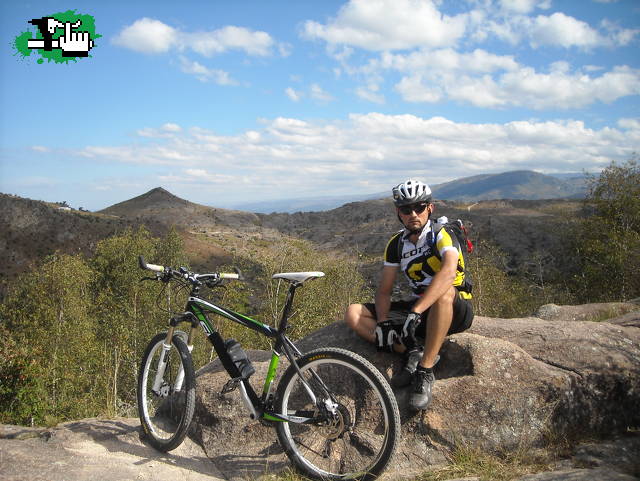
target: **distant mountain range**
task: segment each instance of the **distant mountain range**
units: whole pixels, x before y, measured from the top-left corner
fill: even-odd
[[[7,281],[32,268],[48,255],[58,252],[91,256],[102,239],[130,228],[144,225],[155,236],[163,235],[174,225],[180,232],[192,266],[205,266],[210,269],[233,261],[234,257],[245,251],[256,241],[260,247],[279,249],[281,236],[306,239],[319,248],[343,253],[354,251],[373,258],[379,255],[391,234],[400,227],[389,193],[371,194],[375,198],[345,203],[345,198],[340,199],[341,206],[333,209],[290,213],[257,213],[200,205],[178,197],[162,188],[155,189],[97,212],[81,211],[58,205],[0,193],[0,302]],[[529,269],[531,253],[536,253],[541,260],[562,239],[555,224],[579,216],[581,203],[567,198],[579,191],[571,186],[570,179],[556,179],[529,172],[516,172],[492,176],[478,176],[434,187],[438,215],[464,219],[474,239],[483,239],[496,243],[509,257],[509,270]],[[445,195],[450,198],[464,195],[476,200],[481,196],[510,197],[555,197],[557,200],[484,200],[458,203],[442,200]],[[377,262],[368,262],[363,272],[372,267],[366,278],[373,279],[379,270]]]
[[[499,199],[528,200],[582,198],[586,191],[585,175],[579,173],[550,175],[524,170],[467,177],[444,183],[431,186],[435,199],[470,202]],[[370,200],[390,197],[391,185],[388,192],[382,192],[365,195],[333,196],[275,200],[234,205],[234,208],[245,211],[260,213],[282,212],[287,213],[330,210],[351,202]]]

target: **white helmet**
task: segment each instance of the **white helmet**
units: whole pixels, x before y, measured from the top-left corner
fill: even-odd
[[[417,180],[410,179],[393,188],[392,191],[395,205],[399,207],[401,206],[424,202],[431,203],[432,199],[432,192],[428,185]]]

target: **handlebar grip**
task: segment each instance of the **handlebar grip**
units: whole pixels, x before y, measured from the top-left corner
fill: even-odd
[[[139,256],[139,266],[143,269],[149,270],[157,272],[163,272],[165,271],[165,267],[163,266],[151,264],[147,264],[143,256],[141,256],[143,255]]]
[[[220,273],[219,275],[221,279],[240,279],[240,278],[239,274],[235,273]]]

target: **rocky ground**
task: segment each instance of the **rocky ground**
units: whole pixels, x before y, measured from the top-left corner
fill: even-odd
[[[534,317],[519,319],[476,318],[471,330],[450,337],[443,348],[437,369],[433,403],[427,413],[413,413],[407,409],[407,389],[395,391],[402,417],[402,443],[386,479],[404,479],[446,464],[445,454],[461,440],[490,452],[555,449],[562,444],[566,456],[556,461],[556,470],[522,477],[520,481],[631,480],[640,475],[640,345],[640,311],[637,304],[616,304],[581,306],[543,306]],[[191,439],[171,454],[161,454],[141,442],[138,421],[129,419],[77,421],[50,429],[3,426],[0,436],[0,480],[81,480],[97,477],[104,479],[247,479],[285,470],[289,465],[277,443],[274,431],[248,419],[236,391],[225,395],[219,394],[226,379],[215,362],[199,371],[196,417]],[[350,333],[343,323],[334,323],[298,342],[303,351],[326,345],[348,348],[368,358],[388,376],[401,366],[397,356],[379,353]],[[249,354],[256,368],[255,381],[266,371],[268,353],[253,350]],[[604,316],[611,322],[594,322]]]
[[[119,418],[115,419],[89,419],[61,424],[53,428],[33,428],[14,426],[0,426],[0,479],[7,481],[78,481],[94,480],[129,481],[135,480],[212,481],[227,479],[207,457],[200,446],[188,439],[183,444],[170,454],[161,453],[144,443],[140,437],[140,425],[138,419]]]

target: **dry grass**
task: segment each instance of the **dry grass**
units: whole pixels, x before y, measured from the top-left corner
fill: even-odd
[[[450,464],[443,468],[425,473],[417,478],[416,481],[443,481],[457,478],[476,477],[483,481],[509,481],[528,474],[551,470],[552,466],[550,457],[547,453],[523,449],[517,452],[500,455],[490,454],[470,446],[458,446],[448,456]]]
[[[525,449],[515,453],[511,453],[501,456],[490,454],[469,446],[458,446],[448,456],[450,464],[445,467],[436,470],[428,471],[417,477],[412,481],[442,481],[470,477],[475,477],[482,481],[510,481],[529,474],[552,470],[552,456],[545,452]],[[266,474],[259,477],[260,481],[310,481],[292,469],[288,469],[279,474]]]

